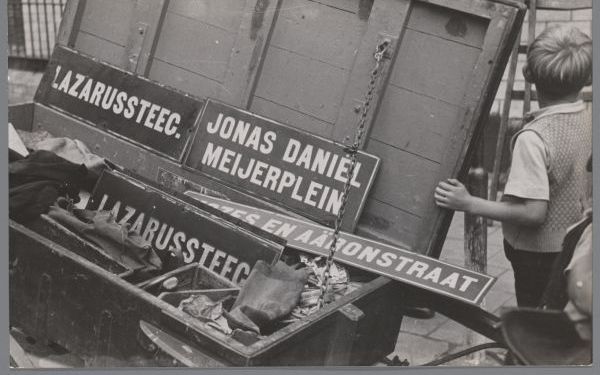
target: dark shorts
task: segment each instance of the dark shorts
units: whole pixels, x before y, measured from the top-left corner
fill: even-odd
[[[516,299],[519,307],[538,307],[540,303],[543,294],[549,281],[554,262],[559,253],[552,253],[534,252],[515,249],[504,239],[504,248],[507,259],[510,261],[514,272]]]

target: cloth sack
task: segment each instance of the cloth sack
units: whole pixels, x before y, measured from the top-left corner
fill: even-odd
[[[36,151],[24,158],[20,158],[14,153],[9,155],[12,161],[9,165],[9,215],[11,219],[23,223],[33,220],[43,213],[47,212],[48,208],[61,196],[67,196],[75,202],[79,201],[79,192],[84,185],[87,175],[87,168],[83,165],[74,164],[48,151]]]
[[[289,314],[299,302],[300,296],[309,274],[307,269],[294,269],[279,260],[273,267],[259,259],[255,265],[240,291],[230,311],[225,315],[233,328],[239,328],[252,331],[260,334],[262,330],[267,330],[281,318]]]

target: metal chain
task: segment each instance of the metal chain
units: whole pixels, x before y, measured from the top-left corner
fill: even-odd
[[[351,163],[349,168],[342,195],[342,200],[341,205],[335,220],[333,236],[322,277],[321,292],[319,297],[318,306],[320,309],[325,303],[325,296],[329,283],[331,277],[330,270],[333,263],[333,258],[336,251],[349,193],[357,160],[357,156],[365,131],[365,126],[371,103],[375,93],[376,85],[378,79],[381,71],[380,67],[388,49],[390,44],[389,40],[385,40],[378,44],[374,55],[375,63],[374,69],[370,72],[370,79],[367,91],[358,122],[352,145],[345,147],[345,151],[351,158]]]

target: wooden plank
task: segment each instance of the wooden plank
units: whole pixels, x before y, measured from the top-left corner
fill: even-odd
[[[234,35],[224,30],[192,19],[168,12],[166,16],[160,37],[156,47],[155,57],[171,64],[194,72],[219,82],[223,81],[231,49],[234,42]],[[197,34],[202,37],[190,37],[190,33]]]
[[[537,8],[547,10],[567,10],[584,9],[588,9],[592,8],[593,0],[537,0]]]
[[[242,16],[239,20],[235,42],[232,48],[226,75],[225,74],[223,95],[217,98],[225,101],[230,104],[247,109],[250,105],[252,93],[256,87],[256,81],[263,64],[266,50],[272,31],[279,1],[264,1],[246,0]]]
[[[307,0],[311,2],[316,3],[330,7],[336,10],[342,10],[351,13],[357,13],[359,9],[357,1],[337,0]],[[293,6],[289,5],[286,3],[285,8]]]
[[[333,123],[337,115],[345,86],[348,76],[348,72],[320,61],[272,46],[270,46],[258,84],[255,95],[327,122]],[[265,115],[271,117],[270,113]]]
[[[247,9],[245,1],[235,0],[221,0],[217,1],[211,0],[176,0],[169,4],[168,12],[177,15],[193,19],[212,26],[224,29],[231,33],[237,32],[241,19]],[[255,0],[252,5],[254,6],[256,2]]]
[[[367,202],[363,213],[356,229],[356,234],[381,241],[387,243],[413,251],[415,251],[415,245],[417,241],[417,232],[422,221],[420,217],[414,215],[386,203],[377,200],[371,197]]]
[[[421,2],[428,3],[448,9],[453,9],[465,13],[488,19],[491,19],[503,11],[507,5],[513,7],[523,5],[523,0],[444,0],[418,0]]]
[[[394,282],[386,285],[379,289],[374,293],[353,304],[363,312],[367,317],[372,316],[377,316],[377,319],[363,319],[359,322],[353,349],[353,356],[349,364],[352,365],[359,365],[363,363],[373,364],[395,351],[399,336],[403,315],[402,307],[406,307],[405,293],[401,290],[402,284]],[[375,302],[380,298],[386,300],[385,304]],[[376,336],[371,334],[371,332],[382,332],[382,334]]]
[[[481,53],[480,49],[453,42],[414,30],[407,29],[398,51],[398,55],[390,81],[391,84],[434,98],[456,105],[460,106],[463,100],[463,94],[466,90],[475,65]]]
[[[127,55],[127,61],[130,63],[127,70],[146,77],[149,69],[149,63],[154,53],[158,37],[158,33],[162,30],[163,23],[169,2],[169,0],[137,0],[135,3],[131,20],[129,25],[129,29],[126,47]]]
[[[487,19],[478,17],[473,15],[431,4],[417,2],[412,9],[407,25],[408,28],[438,36],[445,39],[479,48],[483,45],[484,38],[488,23]]]
[[[179,362],[188,367],[199,368],[211,368],[226,367],[227,363],[216,359],[184,341],[147,322],[140,320],[140,327],[142,334],[146,335],[149,340],[161,350]]]
[[[401,39],[401,32],[412,4],[412,0],[374,0],[366,29],[356,53],[355,61],[349,74],[343,97],[331,136],[335,140],[342,142],[353,139],[358,118],[356,108],[360,109],[367,91],[371,73],[375,65],[373,54],[377,45],[382,41],[382,35],[386,35]],[[377,109],[375,104],[371,109],[371,115],[368,121],[367,128],[374,118],[373,116]],[[385,86],[385,79],[381,83],[381,87]],[[378,92],[378,96],[383,96],[384,92]],[[386,64],[391,66],[391,61],[387,60]]]
[[[337,321],[334,324],[334,330],[330,338],[329,345],[326,346],[326,353],[324,362],[324,366],[348,365],[351,362],[353,353],[352,348],[354,344],[359,338],[356,333],[359,323],[366,316],[363,312],[352,304],[340,307]]]
[[[341,68],[350,69],[354,61],[356,50],[359,46],[366,27],[366,21],[360,19],[356,14],[342,11],[338,8],[306,0],[287,0],[280,10],[270,43],[270,45],[295,52],[301,55],[322,61]],[[344,3],[358,10],[358,0],[349,1],[345,0]]]
[[[87,1],[81,23],[80,30],[122,46],[126,46],[129,33],[129,28],[134,14],[135,0],[105,0],[101,1]]]
[[[420,155],[434,161],[441,162],[445,143],[450,131],[449,127],[445,125],[457,122],[460,110],[456,106],[391,85],[389,85],[379,111],[377,125],[372,130],[370,139],[385,143],[408,152]]]
[[[125,69],[125,47],[98,37],[81,30],[78,34],[74,47],[78,51],[95,57],[102,61]]]
[[[33,123],[33,119],[35,104],[30,102],[31,103],[26,103],[11,105],[8,108],[8,122],[12,123],[15,129],[28,131],[32,131],[31,127]]]
[[[229,98],[229,93],[224,90],[223,84],[217,81],[193,72],[189,70],[178,67],[155,57],[152,61],[148,77],[153,80],[178,89],[201,98],[212,97],[222,97]]]
[[[60,25],[56,41],[60,45],[71,47],[75,46],[75,41],[80,28],[81,21],[87,0],[71,0],[66,3],[63,11]]]
[[[435,162],[393,147],[372,139],[365,150],[380,157],[383,161],[375,185],[371,191],[371,197],[404,210],[417,216],[421,216],[424,209],[432,200],[433,193],[436,183],[436,178],[440,165]]]
[[[465,162],[472,151],[469,146],[477,129],[481,129],[482,121],[491,108],[496,90],[502,78],[503,72],[518,34],[524,17],[526,8],[522,5],[521,7],[506,7],[504,12],[499,12],[490,22],[482,52],[472,70],[466,87],[462,105],[465,109],[461,120],[453,126],[439,173],[437,177],[438,181],[451,177],[465,177],[468,167]],[[419,233],[419,242],[418,247],[432,256],[438,256],[442,246],[450,219],[450,212],[436,208],[432,198],[429,205],[424,211],[422,216],[426,219]],[[506,25],[517,25],[507,29]]]
[[[275,119],[299,130],[306,131],[324,137],[328,137],[331,131],[333,124],[321,120],[315,117],[307,115],[298,111],[270,101],[258,96],[254,96],[252,103],[252,111],[257,114]]]

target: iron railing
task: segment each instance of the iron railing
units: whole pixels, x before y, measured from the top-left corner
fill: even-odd
[[[8,54],[9,58],[15,58],[37,60],[48,60],[51,54],[55,43],[62,14],[66,0],[8,0],[7,5],[8,27]]]

